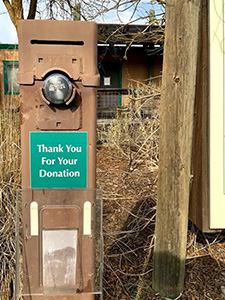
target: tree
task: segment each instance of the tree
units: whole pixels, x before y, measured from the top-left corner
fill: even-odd
[[[142,0],[41,0],[32,0],[28,1],[24,0],[2,0],[17,31],[18,29],[18,21],[22,19],[32,19],[39,18],[37,19],[69,20],[78,20],[82,19],[87,21],[94,20],[98,21],[99,18],[112,11],[116,12],[118,20],[122,22],[121,17],[125,12],[130,11],[130,18],[129,22],[134,22],[138,20],[149,20],[149,12],[144,7],[145,4],[150,4],[154,5],[160,4],[164,6],[166,1],[162,0],[152,0],[148,1]],[[26,10],[28,12],[26,16],[25,15]]]
[[[15,27],[17,31],[18,29],[18,21],[22,19],[24,19],[23,8],[23,1],[21,0],[12,0],[11,2],[8,0],[3,0],[3,2]],[[29,6],[29,10],[28,14],[27,19],[34,19],[36,14],[37,4],[37,0],[31,0]]]

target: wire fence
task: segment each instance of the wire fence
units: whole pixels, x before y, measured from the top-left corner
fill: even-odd
[[[125,100],[128,99],[129,91],[128,89],[119,89],[113,88],[115,89],[98,89],[97,92],[97,119],[100,120],[110,120],[116,118],[117,114],[117,108],[122,105]]]

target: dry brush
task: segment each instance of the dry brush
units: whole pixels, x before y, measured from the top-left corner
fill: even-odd
[[[7,300],[12,298],[13,288],[13,284],[15,276],[15,211],[16,193],[21,184],[20,149],[20,120],[18,107],[16,107],[14,96],[10,96],[9,101],[1,101],[4,99],[1,99],[0,106],[0,165],[1,169],[0,176],[0,298],[3,300]]]

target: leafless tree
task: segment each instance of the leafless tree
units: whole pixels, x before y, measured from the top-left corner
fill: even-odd
[[[90,20],[95,20],[97,21],[103,18],[110,12],[116,13],[117,22],[122,22],[122,18],[125,12],[130,12],[129,22],[133,22],[146,19],[148,22],[151,17],[151,12],[145,9],[145,4],[161,4],[163,8],[165,4],[165,0],[148,0],[150,1],[142,0],[2,0],[17,31],[18,28],[18,21],[22,19],[48,19],[77,20],[82,19],[87,21]]]

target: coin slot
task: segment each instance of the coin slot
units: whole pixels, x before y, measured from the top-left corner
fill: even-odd
[[[33,45],[61,45],[59,46],[63,45],[67,45],[68,47],[68,45],[77,46],[82,46],[84,45],[84,41],[75,41],[53,40],[41,40],[33,39],[29,42]]]

